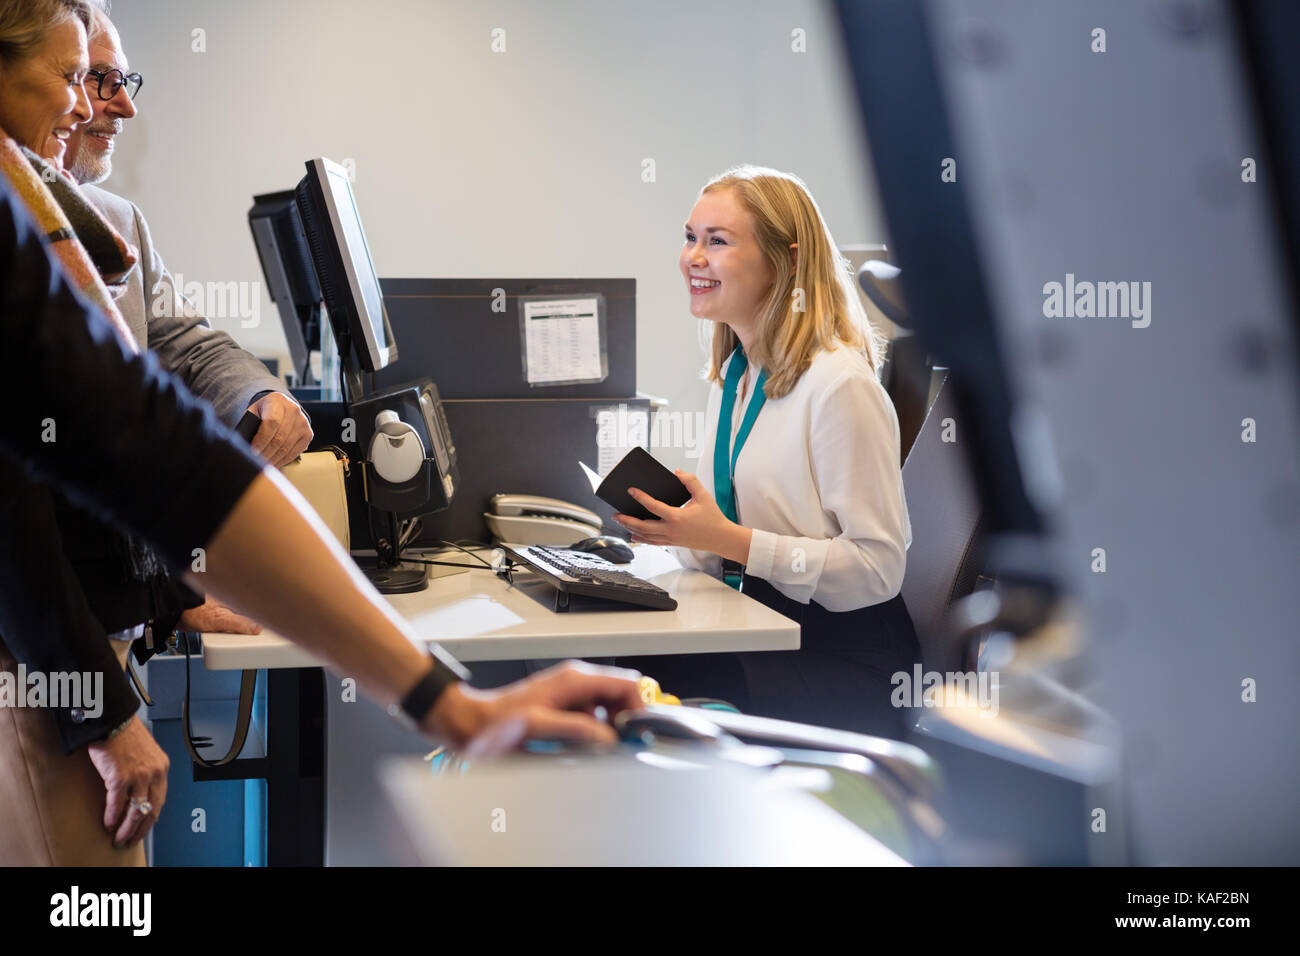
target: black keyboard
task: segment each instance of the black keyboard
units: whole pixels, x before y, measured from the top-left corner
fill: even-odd
[[[624,570],[596,555],[567,549],[544,546],[517,547],[501,545],[512,560],[533,570],[556,589],[556,611],[568,611],[570,594],[628,603],[658,610],[676,610],[677,602],[665,590]]]

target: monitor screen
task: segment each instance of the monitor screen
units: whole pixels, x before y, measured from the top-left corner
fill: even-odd
[[[296,193],[314,263],[334,332],[345,364],[354,356],[363,370],[376,371],[389,365],[397,355],[378,280],[346,168],[321,157],[306,163],[308,174],[299,185]]]
[[[379,283],[363,230],[359,214],[346,170],[329,163],[327,182],[334,199],[342,231],[344,251],[348,258],[356,285],[365,305],[365,313],[380,349],[388,347],[388,338],[382,322],[384,311]]]

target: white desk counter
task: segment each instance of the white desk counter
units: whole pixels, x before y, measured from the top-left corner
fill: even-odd
[[[537,866],[906,866],[907,862],[781,773],[717,761],[698,750],[686,750],[689,762],[668,759],[654,766],[634,752],[549,758],[517,757],[475,764],[468,773],[431,774],[429,764],[417,757],[390,758],[379,765],[385,791],[375,799],[392,807],[391,836],[379,841],[371,859],[387,865]],[[508,826],[495,826],[483,821],[507,820]]]
[[[420,638],[439,643],[463,662],[743,651],[790,650],[800,647],[798,624],[701,572],[681,568],[674,557],[662,549],[636,545],[634,562],[622,567],[670,592],[679,604],[675,611],[600,608],[597,601],[584,602],[563,613],[554,611],[554,589],[528,572],[516,572],[513,586],[480,565],[468,565],[470,570],[433,578],[425,591],[387,596],[394,608],[411,624]],[[204,633],[204,665],[213,670],[312,667],[323,666],[319,660],[286,639],[265,630],[257,636]],[[454,553],[440,560],[472,560]]]

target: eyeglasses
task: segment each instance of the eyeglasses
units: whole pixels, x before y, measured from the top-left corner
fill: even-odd
[[[119,69],[111,69],[103,72],[92,70],[87,71],[87,82],[93,76],[97,81],[97,95],[102,100],[111,100],[124,85],[130,99],[134,99],[143,83],[143,76],[139,73],[123,74]]]

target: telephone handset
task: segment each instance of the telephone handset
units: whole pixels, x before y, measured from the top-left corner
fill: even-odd
[[[490,532],[498,541],[522,545],[546,545],[565,548],[587,538],[601,535],[603,521],[598,514],[584,507],[562,500],[538,496],[513,494],[497,494],[490,499],[489,510],[484,517]]]

